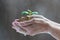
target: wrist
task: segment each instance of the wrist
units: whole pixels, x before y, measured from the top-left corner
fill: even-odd
[[[60,24],[57,23],[53,21],[49,21],[49,28],[48,29],[49,33],[52,33],[53,30],[58,29],[60,30]]]

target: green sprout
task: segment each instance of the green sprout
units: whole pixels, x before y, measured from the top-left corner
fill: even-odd
[[[26,10],[28,11],[24,11],[20,14],[25,15],[29,18],[27,19],[31,19],[32,18],[28,17],[29,16],[38,14],[38,12],[35,12],[34,10],[34,12],[30,10]]]
[[[24,11],[20,14],[25,15],[34,15],[38,14],[38,12],[34,12],[30,10],[26,10],[28,11]]]

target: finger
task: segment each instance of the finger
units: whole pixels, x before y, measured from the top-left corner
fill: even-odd
[[[12,25],[15,26],[16,26],[14,21],[13,23],[12,21]]]
[[[31,15],[31,17],[36,18],[42,18],[44,16],[40,15]]]
[[[34,21],[33,25],[35,23],[39,23],[39,24],[44,22],[44,19],[34,18],[32,19],[34,19],[33,23]]]
[[[19,24],[21,24],[23,26],[29,25],[30,24],[32,20],[20,22],[17,21],[20,19],[15,19],[14,23],[13,21],[12,24],[14,26],[15,26]]]
[[[11,23],[13,24],[12,28],[16,30],[20,30],[21,28],[21,30],[26,32],[26,29],[25,28],[21,26],[19,22],[15,22]]]
[[[20,22],[21,27],[22,26],[26,26],[32,24],[33,20],[32,18],[31,20]]]
[[[31,24],[32,23],[20,23],[20,25],[24,27]]]
[[[31,17],[36,18],[44,19],[45,20],[49,20],[47,18],[41,15],[31,15]]]
[[[16,25],[20,23],[19,22],[15,20],[16,21],[12,22],[13,27],[14,26],[18,26]]]

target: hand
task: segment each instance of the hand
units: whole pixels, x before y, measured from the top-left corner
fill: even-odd
[[[27,35],[33,36],[37,34],[43,33],[44,32],[45,33],[49,31],[50,30],[48,30],[50,25],[49,24],[49,20],[46,18],[40,15],[33,15],[30,17],[34,17],[32,19],[27,21],[19,22],[16,20],[15,19],[16,23],[15,21],[16,25],[17,25],[26,31]]]

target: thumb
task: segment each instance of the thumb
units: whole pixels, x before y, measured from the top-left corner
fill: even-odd
[[[36,18],[44,18],[44,16],[40,15],[31,15],[31,17]]]
[[[42,15],[31,15],[32,18],[38,18],[46,20],[50,20],[48,19]]]

